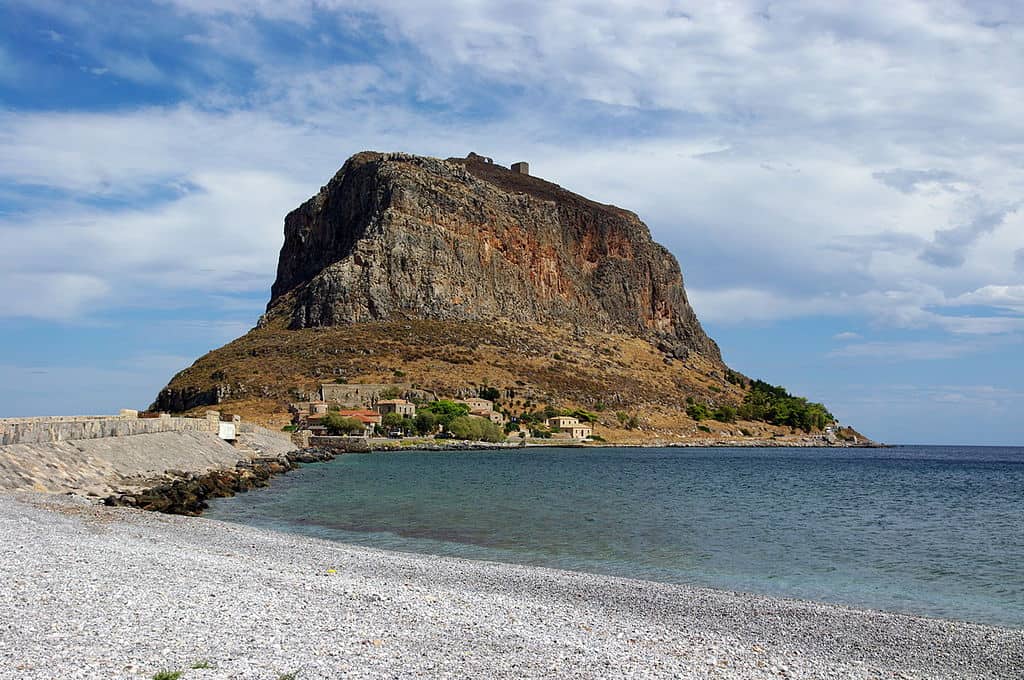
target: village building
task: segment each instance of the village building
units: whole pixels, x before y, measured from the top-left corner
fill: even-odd
[[[293,424],[297,424],[308,419],[311,416],[321,416],[326,414],[328,410],[328,406],[327,402],[321,401],[309,401],[305,402],[297,402],[289,404],[289,411],[292,415],[292,420]]]
[[[550,428],[559,430],[552,436],[559,436],[572,439],[585,439],[590,437],[593,433],[593,429],[591,425],[587,423],[581,423],[578,418],[571,416],[555,416],[547,420],[547,424]]]
[[[377,410],[382,416],[391,413],[396,413],[401,416],[406,417],[413,417],[416,413],[416,407],[412,402],[404,399],[386,399],[381,400],[376,403]]]
[[[493,402],[489,400],[477,397],[472,397],[464,399],[458,399],[454,402],[467,405],[471,412],[476,411],[484,411],[489,412],[493,411]]]
[[[494,402],[489,400],[477,397],[471,397],[464,399],[456,399],[455,403],[465,404],[469,409],[469,415],[487,419],[500,426],[504,425],[505,421],[504,415],[493,410]]]
[[[491,410],[471,410],[469,415],[487,419],[499,426],[503,426],[505,423],[505,417],[499,412]]]
[[[376,411],[365,409],[344,409],[337,412],[341,416],[358,420],[363,423],[364,429],[363,433],[354,433],[352,436],[372,437],[377,427],[381,425],[382,421],[382,415]]]

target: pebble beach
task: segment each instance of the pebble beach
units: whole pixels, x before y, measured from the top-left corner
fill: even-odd
[[[181,672],[180,678],[531,678],[1024,678],[1024,631],[549,569],[381,551],[196,518],[98,506],[78,497],[7,492],[0,501],[0,678],[152,678],[161,671]]]

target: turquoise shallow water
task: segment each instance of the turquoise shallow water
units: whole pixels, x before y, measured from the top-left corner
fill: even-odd
[[[975,447],[900,447],[892,449],[533,449],[484,452],[409,452],[343,456],[330,463],[314,464],[275,479],[269,488],[213,502],[208,517],[381,548],[528,564],[809,599],[1024,628],[1024,449]]]

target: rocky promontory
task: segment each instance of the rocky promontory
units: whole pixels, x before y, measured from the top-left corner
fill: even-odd
[[[702,414],[731,413],[742,405],[755,383],[724,364],[717,344],[705,333],[688,301],[679,264],[633,212],[587,199],[558,185],[475,154],[446,160],[398,153],[361,152],[349,158],[324,187],[285,218],[283,244],[267,310],[248,334],[206,355],[172,379],[150,408],[175,412],[195,411],[213,405],[277,428],[289,422],[288,403],[315,398],[322,382],[413,385],[417,391],[453,397],[477,396],[484,389],[498,395],[496,408],[510,418],[539,409],[585,408],[595,413],[597,430],[610,442],[643,442],[738,438],[772,439],[796,434],[797,423],[782,427],[757,419],[708,422]]]
[[[285,218],[285,239],[267,313],[287,315],[290,329],[415,318],[448,321],[507,321],[591,327],[649,338],[681,358],[690,350],[720,361],[719,349],[704,332],[686,298],[680,268],[672,254],[652,240],[648,228],[632,212],[588,200],[547,181],[495,165],[472,153],[468,158],[443,160],[409,155],[364,152],[352,157],[321,191]]]

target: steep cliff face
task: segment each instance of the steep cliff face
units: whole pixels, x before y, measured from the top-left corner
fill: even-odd
[[[426,319],[445,321],[506,321],[535,324],[553,324],[623,333],[650,340],[668,354],[683,358],[694,351],[715,363],[721,363],[718,347],[704,332],[686,298],[680,269],[673,255],[652,240],[648,228],[631,212],[591,201],[538,178],[519,174],[474,156],[445,160],[407,155],[364,152],[353,156],[320,192],[285,218],[285,240],[265,320],[286,317],[290,329],[325,327],[357,322]]]

